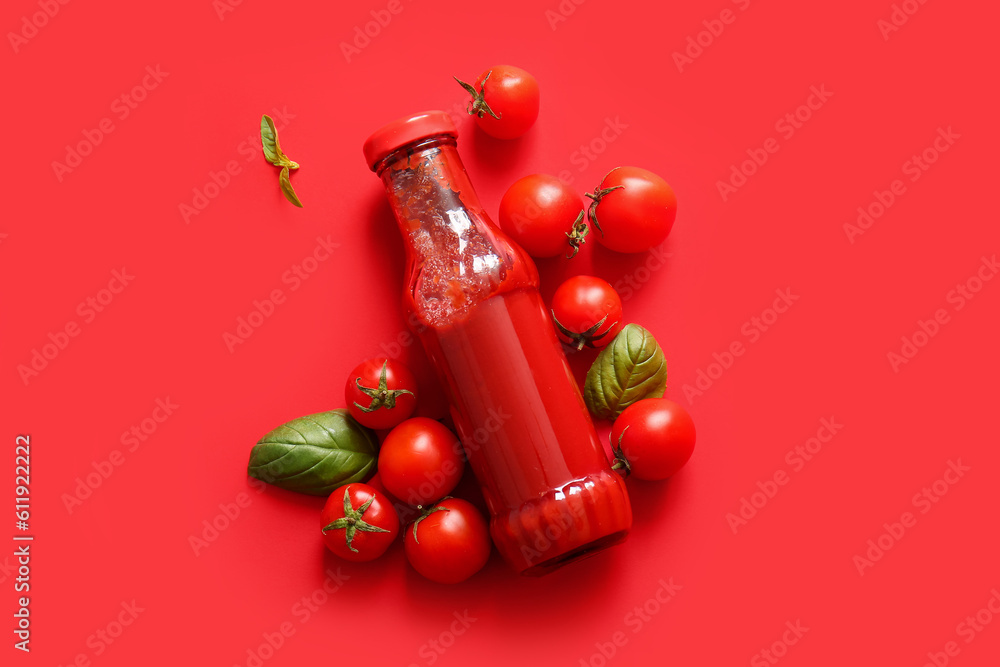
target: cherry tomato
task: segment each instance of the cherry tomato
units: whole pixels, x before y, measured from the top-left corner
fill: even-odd
[[[533,257],[546,258],[565,253],[572,247],[572,255],[576,254],[579,244],[572,241],[580,235],[573,235],[578,225],[587,231],[587,226],[583,219],[583,209],[581,197],[566,183],[554,176],[543,174],[533,174],[520,179],[509,188],[501,200],[499,211],[499,226]]]
[[[455,488],[461,478],[464,468],[464,461],[459,440],[449,429],[437,421],[422,416],[403,421],[385,437],[379,452],[378,469],[381,481],[388,492],[397,498],[413,505],[423,505],[442,498]]]
[[[579,350],[584,347],[599,348],[605,346],[612,340],[622,327],[622,305],[618,294],[610,284],[597,277],[581,275],[569,278],[558,287],[552,301],[552,314],[559,337],[563,342]]]
[[[626,408],[613,424],[611,435],[616,457],[615,468],[623,467],[640,480],[661,480],[670,477],[683,467],[692,455],[696,438],[695,426],[690,416],[679,404],[664,398],[651,398],[638,401]]]
[[[456,78],[459,84],[473,96],[468,108],[469,114],[476,116],[477,125],[486,133],[498,139],[512,139],[524,135],[535,122],[539,109],[539,88],[537,80],[525,70],[513,66],[498,65],[482,73],[475,81],[475,87]]]
[[[464,581],[480,570],[487,563],[491,549],[491,542],[486,521],[472,504],[462,499],[448,498],[436,504],[405,529],[404,550],[408,560],[417,572],[435,582],[449,584]]]
[[[618,167],[607,174],[593,193],[586,193],[593,200],[587,213],[599,241],[610,250],[627,253],[642,252],[662,242],[670,231],[675,218],[677,204],[675,194],[667,182],[652,172],[638,167]]]
[[[362,425],[374,429],[390,429],[411,416],[416,406],[417,388],[414,376],[406,366],[399,362],[382,357],[366,360],[359,365],[349,374],[345,388],[345,399],[351,414]]]
[[[357,562],[369,561],[381,556],[395,539],[399,531],[399,521],[395,510],[387,498],[369,485],[361,483],[353,483],[338,488],[329,497],[320,515],[320,525],[324,543],[330,551],[344,559]]]

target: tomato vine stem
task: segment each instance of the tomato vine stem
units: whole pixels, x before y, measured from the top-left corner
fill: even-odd
[[[597,215],[597,208],[602,199],[611,192],[617,189],[624,188],[624,186],[620,185],[602,189],[599,185],[595,187],[594,192],[588,192],[584,195],[592,200],[588,210],[588,217],[590,221],[597,229],[603,237],[604,233],[599,223]]]
[[[430,507],[424,510],[422,506],[417,506],[417,510],[422,510],[421,516],[416,519],[413,524],[413,535],[415,543],[419,544],[417,533],[418,524],[431,514],[438,511],[449,511],[449,508],[439,506],[439,503],[452,498],[451,496],[445,496]]]
[[[615,459],[612,465],[612,469],[617,470],[624,469],[623,477],[627,477],[631,472],[631,465],[622,450],[621,443],[625,433],[630,426],[626,426],[619,435],[617,446],[616,447],[612,439],[612,449]]]
[[[582,209],[573,224],[570,231],[565,233],[572,250],[571,254],[567,255],[567,259],[571,259],[576,256],[581,245],[585,242],[585,238],[590,232],[589,226],[584,219],[586,211]]]
[[[354,509],[350,499],[349,487],[344,490],[343,508],[345,516],[335,520],[322,529],[323,534],[331,530],[345,529],[345,537],[348,548],[355,553],[359,552],[353,545],[353,540],[357,531],[368,532],[390,532],[389,530],[375,526],[364,521],[363,516],[375,499],[374,494],[358,508]]]
[[[486,74],[481,83],[478,91],[471,85],[453,76],[454,79],[468,92],[473,96],[467,108],[468,115],[474,115],[479,118],[483,118],[487,112],[492,118],[499,119],[503,116],[493,111],[485,100],[484,95],[484,87],[492,72],[492,70]]]
[[[583,332],[575,332],[569,329],[559,322],[553,309],[551,313],[554,324],[562,334],[571,340],[571,344],[578,352],[585,347],[596,348],[595,341],[599,341],[610,333],[614,328],[618,321],[612,323],[607,330],[599,334],[596,333],[606,322],[608,315],[606,315],[599,321]]]
[[[357,402],[353,404],[364,412],[369,413],[381,408],[391,409],[395,407],[398,396],[405,394],[414,395],[412,391],[404,389],[389,390],[387,386],[387,359],[383,364],[381,371],[379,383],[377,387],[373,388],[367,387],[361,384],[361,377],[356,377],[356,385],[358,389],[373,399],[367,407],[363,406]]]

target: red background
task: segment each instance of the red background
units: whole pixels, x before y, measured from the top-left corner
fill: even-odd
[[[780,659],[787,665],[920,664],[955,640],[957,666],[995,665],[1000,649],[1000,620],[984,626],[968,644],[956,626],[985,606],[999,580],[996,548],[996,343],[1000,281],[990,281],[959,311],[947,295],[1000,248],[996,219],[996,6],[928,1],[885,39],[877,24],[893,14],[892,2],[562,2],[567,17],[551,25],[558,1],[493,4],[411,0],[348,62],[340,47],[388,3],[241,2],[223,13],[209,0],[168,4],[76,0],[65,5],[26,41],[3,46],[5,213],[0,224],[4,459],[0,498],[12,499],[15,435],[32,437],[32,653],[2,647],[4,664],[69,665],[81,654],[94,665],[247,665],[267,634],[289,622],[295,631],[263,664],[624,664],[772,664],[756,654],[782,639],[786,621],[810,628]],[[617,256],[589,243],[578,259],[541,262],[546,298],[565,275],[581,272],[642,285],[625,303],[626,317],[656,334],[670,361],[668,395],[688,407],[698,426],[699,443],[690,464],[668,484],[629,483],[637,518],[627,543],[540,580],[517,579],[495,555],[482,573],[458,587],[432,586],[409,569],[398,543],[383,560],[364,566],[340,563],[323,551],[316,527],[321,500],[249,485],[244,470],[250,446],[270,428],[297,416],[342,406],[343,377],[360,359],[382,353],[405,327],[399,308],[402,250],[380,184],[362,162],[362,140],[382,123],[424,108],[461,109],[465,96],[451,75],[469,80],[498,62],[516,64],[537,75],[543,104],[536,127],[519,142],[496,143],[461,119],[459,150],[489,212],[516,177],[567,171],[581,194],[620,163],[646,167],[666,177],[679,197],[666,266],[645,274],[647,255]],[[306,208],[288,205],[257,146],[259,115],[276,107],[294,116],[279,133],[286,152],[304,166],[291,179]],[[231,354],[222,338],[275,288],[288,299]],[[780,469],[790,480],[735,535],[726,518]],[[864,234],[850,242],[844,228],[897,178],[907,189]],[[950,319],[897,373],[887,358],[940,307]],[[724,201],[716,184],[772,136],[780,149]],[[917,523],[860,576],[854,559],[907,510]],[[81,331],[27,384],[17,370],[71,321]],[[784,458],[831,417],[844,428],[798,472]],[[107,117],[114,128],[72,172],[57,178],[53,165]],[[753,343],[743,326],[787,287],[800,299]],[[167,397],[180,407],[132,453],[119,440]],[[402,350],[425,389],[419,412],[438,417],[445,411],[421,349]],[[339,247],[297,290],[281,279],[328,235]],[[915,182],[902,169],[948,127],[961,137]],[[71,513],[63,499],[117,449],[125,460]],[[77,308],[123,268],[135,278],[89,323]],[[970,470],[922,515],[912,499],[960,459]],[[305,623],[292,607],[322,586],[326,567],[349,578]],[[735,19],[680,71],[673,58],[728,7]],[[833,95],[787,138],[774,124],[808,100],[811,86],[823,86]],[[180,210],[231,160],[240,171],[187,223]],[[250,502],[197,556],[189,541],[243,493]],[[124,119],[114,100],[142,82],[147,65],[168,73]],[[10,0],[0,12],[0,29],[17,34],[40,8],[35,0]],[[9,543],[0,553],[3,627],[16,607]],[[93,640],[133,600],[144,610],[110,646]],[[727,370],[709,367],[736,340],[746,348]],[[649,602],[669,578],[682,587],[667,605]],[[701,396],[684,397],[701,370],[717,377]],[[454,612],[477,619],[461,636],[448,637]],[[608,118],[628,126],[609,144],[598,141]],[[626,640],[608,661],[598,651],[620,630]],[[657,609],[637,630],[634,608]]]

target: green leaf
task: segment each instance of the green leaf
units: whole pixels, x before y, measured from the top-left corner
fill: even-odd
[[[279,176],[279,181],[281,189],[285,197],[293,204],[298,207],[302,208],[303,206],[292,186],[289,179],[289,167],[283,166]]]
[[[285,155],[280,147],[277,132],[272,119],[268,115],[264,114],[261,121],[261,138],[263,151],[267,161],[273,165],[281,167],[287,167],[291,169],[297,169],[301,166],[290,159]]]
[[[343,485],[367,480],[374,474],[377,460],[377,440],[373,433],[354,420],[345,408],[298,418],[282,425],[265,435],[252,449],[248,466],[248,475],[279,487],[307,494],[324,496]]]
[[[264,114],[261,120],[261,138],[264,155],[268,162],[274,165],[278,165],[280,151],[277,134],[273,121],[268,115]]]
[[[607,347],[600,352],[587,374],[584,389],[584,397],[588,408],[595,417],[609,419],[617,417],[625,408],[639,400],[652,397],[662,397],[666,386],[667,366],[662,350],[650,332],[636,324],[627,324]]]

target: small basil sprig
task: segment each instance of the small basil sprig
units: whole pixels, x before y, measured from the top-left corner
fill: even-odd
[[[374,474],[377,460],[377,440],[374,434],[354,420],[345,408],[298,418],[284,424],[266,434],[252,449],[248,466],[248,475],[279,487],[311,495],[328,495],[335,489],[346,484],[364,481]]]
[[[279,175],[279,183],[284,196],[294,205],[301,208],[302,204],[290,183],[289,176],[289,166],[283,166]]]
[[[607,347],[600,352],[587,374],[584,387],[584,397],[587,407],[595,417],[609,419],[617,417],[625,408],[639,400],[652,397],[662,397],[665,389],[667,376],[667,364],[662,350],[650,332],[636,324],[630,323],[623,328]]]
[[[261,120],[261,139],[263,151],[265,158],[270,164],[280,167],[279,184],[284,195],[294,205],[302,208],[302,204],[290,183],[289,176],[289,169],[297,169],[301,166],[287,157],[281,149],[276,129],[272,119],[264,113]]]

